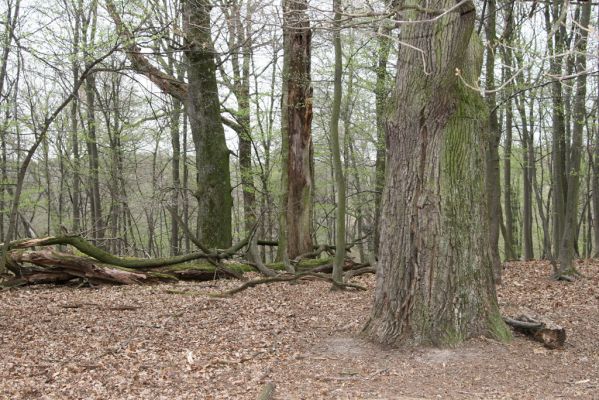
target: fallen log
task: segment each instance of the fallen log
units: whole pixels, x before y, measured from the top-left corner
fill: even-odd
[[[11,269],[18,279],[25,284],[64,283],[77,278],[83,279],[94,284],[104,283],[121,284],[134,284],[164,282],[171,282],[179,280],[207,281],[224,278],[238,278],[243,275],[219,264],[213,268],[199,268],[195,266],[169,266],[157,268],[139,269],[131,269],[110,264],[102,263],[90,257],[74,255],[57,251],[49,248],[35,251],[25,250],[16,250],[9,253],[9,257],[12,265]]]
[[[257,259],[255,238],[251,243],[246,239],[225,250],[207,249],[203,246],[201,251],[175,257],[149,259],[122,257],[111,254],[79,236],[69,235],[62,236],[16,240],[8,244],[7,267],[14,275],[13,281],[18,286],[31,284],[52,283],[56,284],[65,283],[75,279],[81,279],[92,284],[106,283],[115,284],[135,284],[183,280],[205,281],[223,278],[235,278],[241,280],[247,280],[243,275],[244,266],[253,266],[261,273],[276,281],[290,281],[305,278],[309,275],[327,280],[332,279],[319,274],[319,271],[328,271],[332,264],[319,267],[309,273],[280,277],[278,270],[282,269],[278,264],[260,265],[242,260],[232,264],[223,262],[225,259],[235,257],[241,249],[249,244]],[[363,266],[349,260],[345,266],[346,270]],[[61,247],[66,245],[74,247],[83,254],[75,254]],[[187,262],[202,259],[204,265]],[[304,260],[313,267],[315,260]],[[353,285],[338,284],[345,289]],[[302,260],[295,260],[300,268]],[[328,263],[328,259],[321,262]]]
[[[565,328],[544,317],[535,314],[529,311],[527,311],[514,317],[504,317],[505,322],[519,332],[531,337],[535,340],[542,343],[546,347],[552,349],[558,349],[563,348],[566,338],[566,333]]]
[[[18,277],[30,284],[43,283],[54,283],[65,282],[77,278],[81,278],[93,283],[108,283],[133,284],[159,277],[163,280],[167,280],[163,274],[152,276],[147,273],[139,272],[101,263],[91,258],[78,256],[47,249],[35,251],[14,251],[10,253],[11,260],[17,264],[29,263],[41,268],[22,266],[18,268]],[[169,280],[175,280],[172,276]]]
[[[83,253],[103,263],[130,269],[139,269],[159,267],[178,264],[194,260],[212,258],[222,259],[232,255],[239,250],[239,244],[234,246],[229,249],[217,252],[207,253],[200,251],[168,258],[156,258],[150,259],[119,257],[109,253],[87,241],[83,238],[79,236],[58,236],[50,237],[20,240],[13,242],[9,245],[9,250],[30,248],[40,246],[69,245],[74,247]],[[244,242],[241,247],[245,246]]]

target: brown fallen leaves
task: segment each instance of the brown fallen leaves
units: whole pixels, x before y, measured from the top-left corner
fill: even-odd
[[[530,399],[541,398],[593,398],[599,391],[599,264],[586,262],[578,266],[586,278],[570,283],[549,280],[551,269],[547,262],[509,263],[505,271],[505,285],[497,290],[503,309],[525,306],[556,321],[568,330],[568,340],[564,351],[551,351],[519,335],[507,346],[484,338],[470,341],[456,349],[382,349],[358,338],[358,332],[368,317],[374,280],[372,276],[359,277],[355,283],[368,287],[369,291],[330,292],[328,283],[313,281],[296,284],[279,283],[251,288],[230,298],[213,298],[204,294],[231,289],[240,283],[225,281],[171,285],[104,287],[93,289],[40,286],[0,292],[0,399],[257,399],[266,388],[274,387],[273,399],[321,399],[498,398]]]

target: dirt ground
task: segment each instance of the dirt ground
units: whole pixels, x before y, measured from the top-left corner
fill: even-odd
[[[359,332],[369,315],[374,277],[361,277],[358,282],[369,287],[369,292],[331,292],[327,283],[305,282],[295,285],[284,283],[256,287],[224,299],[208,297],[204,293],[238,286],[235,281],[170,285],[86,288],[38,286],[0,292],[0,399],[257,399],[266,384],[275,384],[274,399],[599,399],[599,262],[580,262],[579,269],[586,277],[573,283],[555,282],[549,279],[550,267],[544,263],[510,263],[505,269],[505,284],[498,290],[501,307],[525,306],[552,319],[566,328],[568,337],[565,350],[549,350],[517,334],[509,345],[479,338],[452,349],[414,348],[382,349],[359,338]]]

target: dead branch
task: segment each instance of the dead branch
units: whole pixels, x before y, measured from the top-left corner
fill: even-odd
[[[366,266],[356,269],[349,270],[345,277],[345,279],[349,281],[351,279],[358,276],[371,273],[371,274],[375,274],[376,273],[376,269],[374,267],[370,267],[369,264],[365,264]]]
[[[359,285],[348,283],[341,283],[337,282],[327,275],[309,272],[302,273],[294,274],[284,273],[274,277],[262,278],[248,281],[236,288],[220,293],[213,295],[219,297],[224,297],[232,295],[253,287],[264,284],[269,284],[277,282],[291,282],[310,278],[314,278],[332,283],[337,288],[345,289],[368,290],[364,287]]]

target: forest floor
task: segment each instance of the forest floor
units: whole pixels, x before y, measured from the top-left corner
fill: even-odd
[[[0,399],[256,399],[267,383],[275,384],[274,399],[599,399],[599,262],[584,262],[578,265],[585,277],[573,283],[556,282],[549,279],[550,265],[541,262],[509,263],[505,270],[505,283],[498,291],[501,307],[525,306],[565,327],[568,337],[564,350],[549,350],[517,333],[508,345],[480,337],[455,348],[442,349],[424,348],[383,349],[360,338],[359,333],[369,315],[374,279],[371,275],[357,279],[370,289],[366,292],[331,292],[327,283],[312,281],[293,285],[285,283],[258,286],[228,298],[213,298],[203,293],[236,287],[240,282],[232,281],[146,286],[106,286],[95,289],[67,287],[33,286],[0,293]]]

